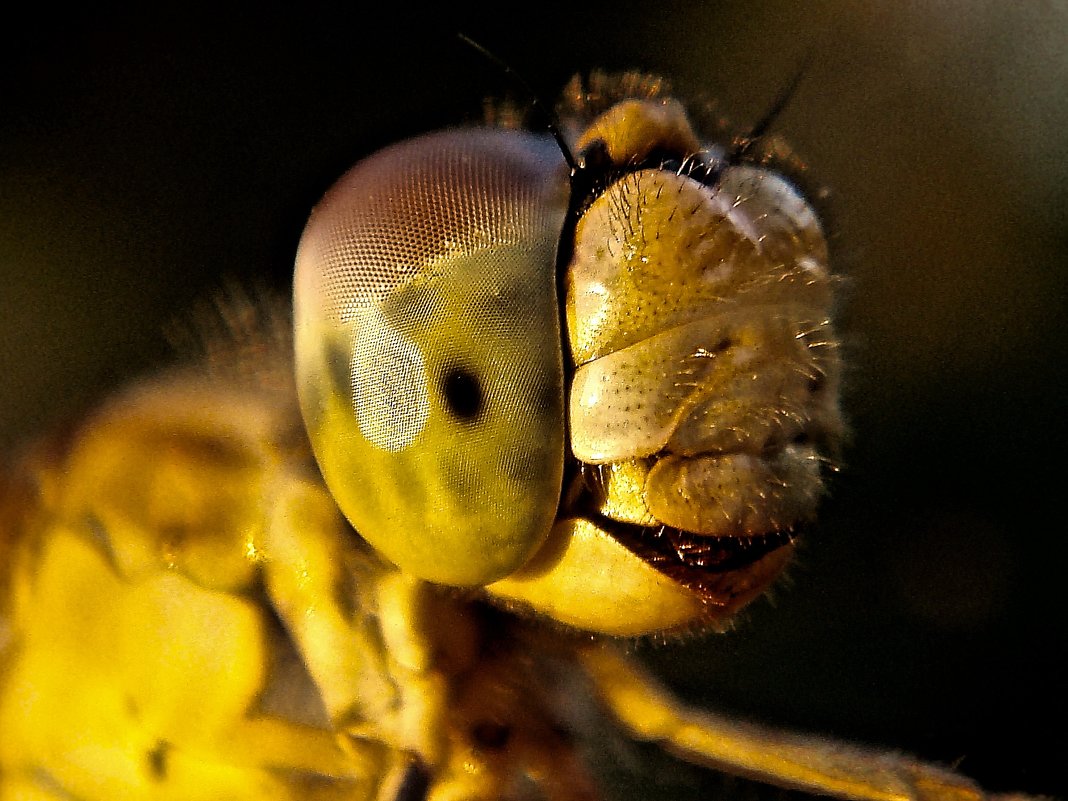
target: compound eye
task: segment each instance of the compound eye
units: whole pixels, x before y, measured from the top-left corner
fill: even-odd
[[[567,207],[566,171],[552,138],[492,129],[435,133],[388,148],[358,164],[331,189],[311,216],[298,249],[295,284],[296,363],[301,407],[316,455],[330,490],[359,533],[392,562],[419,578],[452,585],[482,585],[515,571],[547,537],[558,505],[564,460],[563,369],[555,273],[557,247]]]

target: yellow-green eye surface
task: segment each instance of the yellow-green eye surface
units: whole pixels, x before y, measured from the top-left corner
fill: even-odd
[[[567,207],[566,169],[552,138],[494,130],[466,130],[429,135],[388,148],[358,164],[336,184],[311,215],[298,251],[294,289],[297,377],[302,410],[323,475],[338,504],[362,536],[391,561],[420,578],[451,585],[482,585],[516,571],[548,536],[559,500],[564,458],[564,382],[555,272],[557,247]]]

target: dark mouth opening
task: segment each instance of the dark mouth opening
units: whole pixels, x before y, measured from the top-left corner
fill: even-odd
[[[800,531],[792,528],[747,535],[708,536],[665,525],[644,525],[616,520],[599,511],[597,481],[579,468],[565,514],[584,517],[655,569],[696,593],[713,607],[737,606],[742,597],[750,597],[755,589],[761,589],[777,575],[785,559],[773,559],[761,564],[767,557],[791,546],[800,537]]]
[[[792,521],[785,526],[770,531],[732,535],[707,535],[659,523],[651,525],[618,520],[601,512],[606,490],[600,467],[572,459],[565,463],[564,487],[557,513],[558,519],[577,517],[587,520],[657,571],[697,595],[706,606],[710,620],[725,619],[763,593],[780,574],[791,558],[794,544],[803,536],[808,527],[806,520]]]
[[[738,536],[703,536],[667,526],[652,527],[617,521],[596,512],[586,516],[626,547],[646,561],[664,572],[670,573],[676,570],[695,571],[701,574],[721,574],[747,568],[767,555],[793,542],[797,535],[791,531],[775,531],[758,535]]]
[[[624,546],[658,571],[698,595],[710,609],[719,609],[716,615],[732,613],[763,592],[779,573],[789,557],[789,548],[799,536],[795,530],[779,530],[756,535],[738,536],[704,536],[667,526],[651,527],[617,521],[595,512],[590,519]]]

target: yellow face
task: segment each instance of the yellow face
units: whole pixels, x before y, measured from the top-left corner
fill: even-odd
[[[345,176],[316,208],[301,240],[295,279],[296,363],[302,411],[326,483],[358,533],[403,571],[435,583],[472,587],[579,628],[628,635],[706,625],[724,618],[762,592],[788,560],[797,527],[812,517],[823,490],[826,463],[841,435],[836,342],[830,321],[833,285],[822,228],[811,206],[789,181],[769,166],[742,162],[698,140],[680,103],[660,96],[659,85],[626,77],[591,90],[579,106],[570,139],[584,165],[569,187],[566,163],[550,137],[499,130],[453,131],[412,140],[370,157]]]

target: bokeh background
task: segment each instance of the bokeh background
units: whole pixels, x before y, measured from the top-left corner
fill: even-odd
[[[776,125],[809,165],[810,182],[830,190],[826,218],[845,286],[841,324],[849,366],[846,403],[855,436],[816,533],[772,603],[761,602],[728,634],[684,645],[638,649],[671,684],[693,701],[772,723],[893,747],[959,766],[994,789],[1066,795],[1066,639],[1064,491],[1068,138],[1068,9],[1064,2],[810,2],[606,3],[595,0],[560,12],[533,4],[491,15],[456,10],[418,18],[314,7],[268,18],[209,15],[158,20],[84,12],[61,29],[47,16],[0,34],[0,448],[8,452],[34,432],[78,414],[109,388],[168,359],[164,325],[231,277],[285,288],[304,217],[322,191],[358,157],[402,137],[479,118],[482,98],[508,91],[500,72],[452,39],[461,29],[503,56],[548,99],[578,70],[638,68],[670,75],[680,93],[711,97],[740,129],[757,120],[807,57],[804,81]],[[660,766],[665,797],[691,791],[703,780]]]

